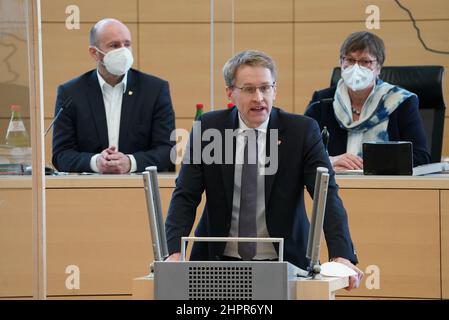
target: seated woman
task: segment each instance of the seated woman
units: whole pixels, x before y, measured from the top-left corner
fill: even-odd
[[[418,109],[419,105],[418,97],[413,93],[394,85],[384,82],[378,78],[385,59],[385,50],[383,41],[377,36],[369,32],[356,32],[347,37],[340,49],[341,77],[336,86],[315,92],[305,114],[318,122],[321,128],[326,127],[329,132],[328,151],[334,170],[363,169],[362,152],[362,143],[369,141],[411,141],[413,145],[413,160],[414,166],[430,163],[430,155],[428,151],[425,133],[421,117]]]

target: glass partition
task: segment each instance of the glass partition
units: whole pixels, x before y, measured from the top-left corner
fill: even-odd
[[[258,49],[266,51],[280,62],[279,90],[284,93],[277,101],[289,111],[293,111],[293,43],[292,1],[283,1],[283,7],[269,2],[226,0],[172,0],[164,2],[159,0],[98,0],[94,1],[76,0],[0,0],[0,161],[2,173],[0,177],[0,252],[4,252],[0,257],[0,297],[32,297],[36,275],[48,286],[48,296],[66,298],[74,295],[88,297],[131,296],[131,278],[145,274],[150,260],[150,241],[147,224],[143,188],[138,176],[115,177],[71,174],[59,176],[47,176],[45,180],[35,182],[28,176],[15,174],[24,173],[34,159],[38,159],[40,150],[29,151],[32,143],[13,147],[5,141],[12,114],[19,108],[23,122],[10,127],[27,130],[29,140],[40,137],[53,120],[57,90],[59,85],[95,69],[95,62],[88,53],[90,28],[100,19],[112,17],[123,21],[131,31],[134,61],[133,68],[169,81],[177,128],[190,131],[197,103],[204,103],[205,111],[225,109],[228,103],[222,71],[223,64],[236,52],[245,49]],[[36,23],[29,22],[30,6],[41,6],[40,14],[42,37],[42,78],[34,75],[29,52],[36,54],[37,38],[30,39],[30,34],[37,34]],[[52,166],[52,130],[45,137],[44,164]],[[34,95],[43,87],[43,109],[36,121],[30,121],[37,99]],[[47,248],[48,283],[42,273],[45,259],[33,259],[33,247],[45,254]],[[173,182],[162,187],[163,206],[166,213],[173,186]],[[37,17],[38,11],[32,9],[32,16]],[[38,237],[33,241],[33,229]]]
[[[24,175],[32,162],[31,149],[30,94],[30,78],[29,51],[30,47],[28,14],[29,10],[28,1],[20,0],[0,0],[0,253],[0,298],[29,298],[33,296],[33,218],[33,200],[31,175]]]
[[[42,39],[44,100],[45,104],[44,116],[45,128],[48,128],[54,117],[57,89],[59,85],[95,69],[97,65],[88,52],[90,28],[98,21],[112,16],[126,24],[131,33],[134,62],[132,68],[168,80],[176,119],[176,128],[190,131],[195,114],[196,103],[203,103],[206,111],[226,108],[225,86],[221,69],[234,50],[233,39],[233,0],[204,0],[194,1],[174,0],[163,2],[156,0],[111,1],[107,0],[90,1],[78,0],[44,0],[42,4]],[[46,177],[46,188],[48,298],[66,298],[76,296],[88,298],[129,297],[131,293],[131,279],[148,273],[148,267],[152,259],[145,201],[141,176],[112,176],[70,174]],[[45,162],[47,166],[51,165],[53,129],[45,136]],[[173,189],[173,185],[161,184],[161,195],[165,213]]]
[[[36,286],[47,285],[49,298],[130,296],[132,278],[146,274],[151,257],[149,230],[147,226],[143,188],[139,177],[90,176],[74,174],[46,177],[45,182],[35,182],[28,176],[15,174],[29,172],[31,159],[38,159],[40,150],[29,153],[31,143],[12,148],[6,140],[13,109],[17,114],[19,106],[23,125],[15,124],[18,129],[26,129],[30,140],[40,136],[54,119],[57,89],[59,85],[95,69],[95,62],[88,53],[90,28],[102,18],[113,17],[125,23],[131,31],[134,61],[133,68],[168,80],[176,119],[176,128],[190,131],[197,103],[203,103],[206,111],[225,109],[228,103],[222,71],[223,64],[237,51],[251,48],[264,50],[281,47],[264,41],[265,29],[271,39],[285,38],[290,40],[291,21],[284,22],[284,18],[267,28],[253,12],[253,5],[233,0],[174,0],[163,2],[159,0],[99,1],[71,0],[0,0],[0,162],[3,166],[0,178],[0,252],[4,252],[0,257],[0,297],[31,297]],[[41,5],[42,57],[42,78],[34,75],[29,52],[36,53],[37,39],[29,39],[30,34],[37,34],[36,23],[28,21],[31,6]],[[35,122],[31,121],[30,101],[37,101],[34,93],[43,87],[43,111]],[[45,137],[44,164],[52,166],[52,129]],[[174,182],[162,189],[163,206],[166,213]],[[276,49],[274,57],[281,56],[284,61],[292,61],[288,50]],[[239,9],[244,13],[236,25],[236,13]],[[33,259],[33,252],[43,253],[40,259]],[[280,86],[288,85],[292,81],[280,81]],[[48,265],[48,282],[43,273]],[[241,34],[236,40],[236,27]],[[292,78],[288,70],[286,79]]]

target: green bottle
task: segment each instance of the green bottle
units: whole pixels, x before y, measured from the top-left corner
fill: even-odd
[[[196,106],[196,114],[194,120],[197,121],[202,114],[203,116],[204,111],[203,110],[204,105],[201,103],[197,103]]]

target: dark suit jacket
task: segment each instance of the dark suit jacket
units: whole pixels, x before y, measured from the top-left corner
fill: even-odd
[[[119,137],[119,151],[125,154],[132,154],[136,160],[138,172],[144,171],[146,167],[152,165],[157,166],[159,171],[169,170],[174,171],[174,166],[170,160],[170,151],[174,144],[170,139],[170,134],[175,128],[174,112],[172,106],[168,83],[162,79],[131,69],[127,74],[127,87],[123,96]],[[109,147],[107,125],[102,92],[99,84],[96,70],[92,70],[59,86],[58,91],[55,114],[57,113],[61,105],[69,96],[73,101],[66,106],[55,123],[53,133],[53,164],[59,171],[76,172],[91,172],[90,163],[91,157]]]
[[[427,145],[426,137],[421,117],[418,109],[419,103],[417,96],[412,96],[401,103],[395,111],[391,113],[387,129],[390,141],[411,141],[413,144],[413,162],[414,166],[430,163],[431,160]],[[332,102],[327,102],[311,105],[311,103],[327,98],[334,98],[336,86],[330,88],[314,92],[312,99],[304,115],[314,118],[319,123],[321,130],[325,125],[329,132],[328,151],[330,156],[335,156],[346,153],[347,141],[347,130],[340,127],[335,115]]]
[[[279,138],[278,153],[278,169],[276,174],[265,176],[266,223],[270,237],[284,237],[284,259],[302,268],[306,268],[309,264],[306,258],[309,224],[304,205],[304,185],[313,196],[316,168],[320,166],[332,168],[323,146],[317,123],[309,118],[284,112],[273,107],[267,129],[278,129]],[[170,254],[180,251],[180,237],[189,235],[194,222],[197,207],[205,189],[207,202],[196,232],[196,236],[214,236],[227,237],[231,226],[232,202],[234,183],[234,164],[182,164],[170,205],[166,222],[167,240]],[[335,182],[334,173],[331,171],[324,227],[330,257],[344,257],[356,263],[357,259],[350,236],[346,212],[338,195],[338,187]],[[201,119],[202,131],[212,128],[218,129],[224,138],[224,129],[238,129],[238,112],[235,107],[231,109],[211,112],[203,115]],[[191,260],[219,260],[225,248],[225,243],[214,243],[198,242],[194,244],[191,256]],[[267,158],[270,154],[269,145],[269,134],[267,134]],[[202,149],[211,142],[201,142]]]

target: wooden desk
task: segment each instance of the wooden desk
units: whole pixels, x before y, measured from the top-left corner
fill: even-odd
[[[444,228],[440,220],[440,206],[442,190],[449,188],[449,180],[445,177],[366,177],[362,176],[354,177],[341,176],[337,178],[341,189],[341,196],[344,202],[348,215],[351,234],[357,250],[360,263],[359,267],[370,274],[375,270],[380,271],[380,287],[368,289],[374,284],[374,276],[366,275],[359,290],[341,294],[346,296],[353,295],[368,297],[433,298],[441,298],[441,272],[447,273],[449,269],[441,270],[441,260],[446,253],[441,251],[440,228]]]
[[[152,259],[149,229],[141,175],[115,176],[89,176],[48,177],[46,181],[48,294],[53,297],[86,296],[130,296],[132,292],[132,279],[148,273],[148,267]],[[359,255],[361,269],[370,271],[376,265],[380,271],[380,289],[368,289],[365,282],[372,278],[367,274],[360,289],[341,295],[352,296],[394,298],[449,298],[449,179],[445,177],[384,177],[338,176],[337,180],[348,215],[351,233]],[[31,272],[32,268],[31,237],[31,184],[28,177],[0,177],[0,291],[0,297],[31,297]],[[174,184],[175,175],[161,175],[159,180],[163,211],[167,211]],[[66,289],[66,281],[70,274],[66,274],[66,268],[72,265],[78,266],[80,271],[80,289]],[[327,249],[322,248],[322,258],[327,260]]]
[[[295,292],[297,300],[334,300],[336,296],[336,292],[348,286],[348,278],[342,278],[322,277],[322,279],[311,280],[301,279],[295,282],[296,288]],[[154,275],[150,273],[150,275],[133,279],[132,290],[132,300],[154,300]]]
[[[16,177],[12,178],[0,177],[0,297],[28,297],[32,296],[32,235],[32,204],[31,181],[31,177]]]
[[[142,176],[91,176],[74,176],[48,177],[46,181],[47,251],[48,295],[53,297],[78,295],[93,296],[131,296],[131,278],[147,273],[152,258],[149,229]],[[31,230],[31,185],[29,177],[0,177],[0,253],[0,297],[27,297],[32,295],[31,286],[32,263]],[[162,208],[166,213],[173,188],[174,175],[159,180],[162,200]],[[78,266],[80,273],[80,289],[67,289],[66,282],[70,266]]]

